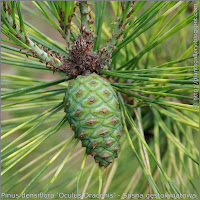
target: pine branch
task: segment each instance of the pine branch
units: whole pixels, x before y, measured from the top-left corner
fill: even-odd
[[[14,5],[12,4],[11,8],[10,5],[8,2],[4,2],[1,10],[2,12],[2,21],[4,22],[10,33],[7,34],[7,36],[12,40],[14,35],[18,40],[16,41],[21,41],[17,43],[22,46],[24,48],[28,49],[27,53],[32,53],[33,57],[36,57],[40,59],[48,64],[50,64],[52,66],[59,66],[62,64],[61,60],[55,57],[56,56],[51,53],[53,52],[48,52],[48,50],[43,50],[43,47],[40,45],[38,45],[32,41],[26,32],[24,26],[23,20],[21,14],[20,2],[19,2],[16,3],[19,17],[20,26],[20,28],[16,22],[16,20],[13,20],[14,16],[13,12],[14,8]],[[4,34],[6,33],[5,31]],[[12,35],[9,34],[11,33]],[[23,43],[24,45],[21,44]]]

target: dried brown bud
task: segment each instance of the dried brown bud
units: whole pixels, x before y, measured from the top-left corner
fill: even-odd
[[[94,21],[93,19],[89,19],[88,21],[91,25],[92,23],[93,25]]]

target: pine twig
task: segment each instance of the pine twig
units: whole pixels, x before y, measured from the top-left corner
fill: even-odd
[[[15,20],[13,20],[14,15],[13,13],[14,7],[12,3],[12,10],[9,3],[8,2],[4,2],[3,4],[2,13],[2,19],[5,24],[9,30],[8,38],[11,35],[13,35],[24,44],[26,44],[22,46],[29,50],[26,52],[28,53],[32,53],[33,57],[38,57],[42,63],[42,61],[43,61],[52,66],[59,66],[62,64],[61,59],[62,58],[57,58],[54,54],[53,56],[53,51],[49,51],[46,49],[43,50],[43,49],[42,45],[38,45],[31,40],[28,35],[24,28],[24,25],[23,20],[21,15],[21,11],[20,4],[17,4],[17,8],[19,16],[20,26],[20,28],[15,22]]]

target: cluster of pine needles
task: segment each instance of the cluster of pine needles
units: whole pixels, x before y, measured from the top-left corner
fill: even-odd
[[[18,194],[17,198],[21,198],[24,193],[34,193],[55,194],[54,198],[59,198],[58,193],[81,193],[84,199],[84,193],[97,194],[115,194],[114,198],[124,199],[126,194],[141,194],[145,200],[147,194],[154,194],[163,199],[178,199],[181,195],[185,199],[192,197],[198,198],[199,164],[198,137],[199,124],[198,109],[192,105],[198,101],[198,94],[194,96],[194,84],[197,90],[199,85],[194,83],[194,56],[193,52],[195,43],[191,40],[193,36],[193,19],[199,12],[194,10],[194,3],[198,6],[198,2],[184,1],[156,1],[152,2],[142,1],[89,1],[34,1],[30,2],[14,1],[1,1],[1,29],[2,35],[1,42],[2,84],[2,140],[1,160],[2,192],[6,194]],[[124,131],[121,140],[121,148],[118,159],[105,170],[97,165],[84,151],[80,144],[79,140],[75,139],[67,121],[63,109],[63,99],[69,79],[73,78],[81,68],[84,72],[94,62],[93,70],[109,80],[118,94]],[[85,52],[90,59],[90,63],[86,63],[83,56],[79,55],[81,61],[78,66],[72,64],[77,62],[77,49],[73,45],[80,40],[89,42]],[[49,28],[46,35],[39,30],[43,25]],[[162,194],[172,195],[167,197],[159,196]],[[53,39],[47,34],[53,35]]]

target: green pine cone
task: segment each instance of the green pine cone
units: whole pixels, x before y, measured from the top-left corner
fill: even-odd
[[[89,75],[85,76],[80,75],[69,83],[64,100],[64,106],[67,118],[71,126],[75,133],[75,137],[79,138],[82,142],[82,146],[86,147],[86,152],[94,157],[96,162],[101,166],[107,166],[114,161],[114,159],[118,157],[117,153],[119,149],[119,139],[121,135],[122,129],[121,119],[119,107],[119,103],[115,92],[109,82],[98,75],[94,73]]]

